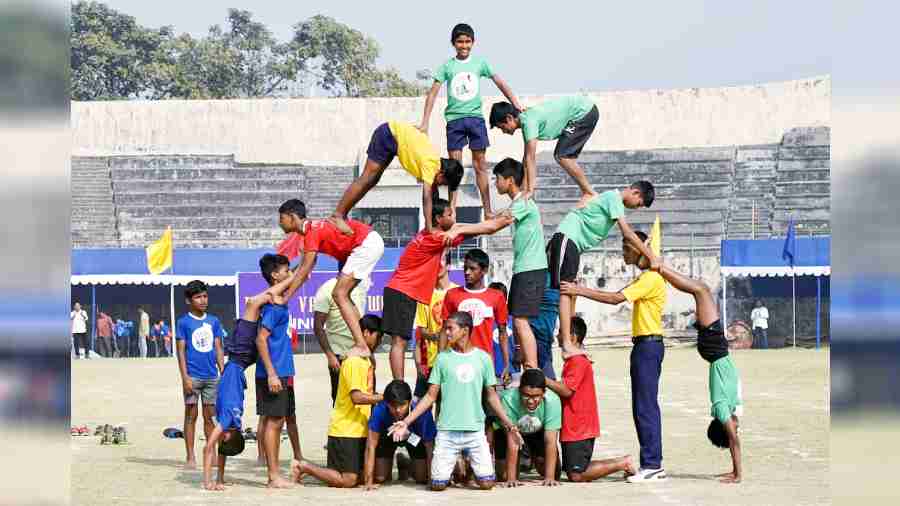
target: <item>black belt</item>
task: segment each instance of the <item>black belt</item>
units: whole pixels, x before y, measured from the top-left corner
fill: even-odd
[[[643,335],[641,336],[634,336],[632,339],[633,345],[641,342],[663,342],[663,335]]]

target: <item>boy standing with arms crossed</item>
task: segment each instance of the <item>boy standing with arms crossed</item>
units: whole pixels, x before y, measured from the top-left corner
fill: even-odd
[[[435,100],[443,84],[447,84],[447,106],[444,112],[446,123],[447,147],[450,158],[462,162],[463,149],[468,143],[472,156],[472,161],[476,174],[476,183],[481,196],[485,219],[491,219],[493,215],[490,199],[489,174],[486,165],[486,150],[489,145],[488,134],[483,115],[479,80],[483,77],[492,79],[497,87],[516,109],[524,110],[505,81],[496,74],[485,59],[471,54],[475,39],[473,27],[461,22],[452,28],[451,40],[457,55],[440,66],[433,76],[434,81],[426,99],[422,122],[418,128],[426,135]],[[451,206],[455,208],[455,195],[451,200]]]
[[[222,345],[223,330],[217,317],[206,312],[209,300],[207,284],[195,279],[187,284],[184,293],[190,311],[178,320],[176,326],[176,347],[185,405],[184,431],[186,454],[185,468],[194,468],[196,464],[194,450],[195,429],[199,407],[202,403],[203,427],[207,440],[214,427],[213,421],[218,377],[224,366],[224,357]]]

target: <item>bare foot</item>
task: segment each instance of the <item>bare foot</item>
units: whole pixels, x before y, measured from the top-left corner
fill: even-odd
[[[292,482],[300,483],[306,472],[304,464],[301,460],[295,459],[291,463],[291,470]]]
[[[215,482],[217,483],[210,482],[208,483],[204,483],[202,487],[206,490],[213,491],[223,491],[225,486],[221,483]]]
[[[590,200],[591,200],[598,195],[593,192],[589,193],[585,193],[576,205],[575,208],[582,208],[586,206]]]
[[[727,476],[720,479],[721,484],[722,483],[737,484],[741,482],[741,478],[734,475],[735,474],[731,474]]]
[[[624,471],[625,477],[631,476],[637,474],[638,470],[634,463],[633,458],[629,455],[623,456],[625,467]]]
[[[267,487],[277,489],[286,489],[294,487],[292,483],[279,476],[275,479],[268,482]]]
[[[326,219],[331,223],[343,234],[352,236],[354,233],[344,218],[336,215],[333,215]]]

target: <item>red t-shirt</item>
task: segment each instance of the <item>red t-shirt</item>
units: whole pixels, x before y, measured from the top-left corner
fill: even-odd
[[[443,237],[437,232],[427,233],[424,229],[408,244],[401,256],[396,270],[386,286],[402,293],[422,304],[429,305],[441,266],[445,264],[447,247],[443,242]],[[457,246],[465,240],[464,236],[460,235],[453,241],[452,246]]]
[[[563,418],[560,442],[572,442],[599,437],[599,421],[597,401],[592,365],[590,359],[584,355],[577,355],[565,360],[562,373],[562,382],[570,389],[574,391],[574,395],[567,399],[562,399]]]
[[[361,222],[350,219],[345,220],[354,232],[352,236],[345,235],[336,228],[333,224],[326,220],[310,220],[306,222],[303,246],[305,252],[313,251],[326,254],[334,258],[341,263],[345,262],[353,250],[362,243],[371,231],[371,227]]]
[[[492,357],[494,353],[493,344],[493,332],[496,325],[506,327],[508,318],[507,303],[505,298],[501,292],[495,289],[487,288],[480,290],[469,290],[464,287],[457,287],[448,291],[445,297],[442,312],[442,319],[446,320],[452,313],[459,311],[467,312],[472,316],[474,328],[470,338],[472,343]]]

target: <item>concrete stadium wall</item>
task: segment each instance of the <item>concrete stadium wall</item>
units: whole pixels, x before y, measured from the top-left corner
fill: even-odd
[[[389,99],[277,99],[265,100],[72,102],[71,111],[74,156],[157,154],[233,154],[240,163],[293,163],[354,166],[360,162],[374,127],[393,119],[419,123],[425,98],[393,98]],[[600,124],[585,150],[628,150],[779,143],[786,130],[797,127],[826,126],[830,124],[831,80],[827,76],[793,81],[732,87],[604,92],[588,92],[601,112]],[[499,160],[507,156],[521,157],[522,145],[521,136],[505,136],[495,128],[490,135],[489,160]],[[443,153],[447,149],[442,111],[446,100],[440,97],[430,120],[430,138]],[[553,96],[522,96],[525,105],[533,105]],[[485,97],[485,112],[501,97]],[[544,141],[539,149],[552,152],[553,143]]]
[[[73,226],[73,239],[78,247],[101,247],[101,231],[115,226],[116,236],[103,241],[122,246],[145,246],[169,223],[178,229],[178,247],[257,247],[271,245],[279,236],[271,210],[286,197],[297,196],[310,202],[313,216],[328,213],[362,161],[372,130],[383,121],[394,119],[418,122],[424,99],[326,99],[72,103],[73,178],[83,177],[89,183],[72,186],[84,193],[73,212],[83,222]],[[718,241],[723,238],[748,238],[751,211],[756,208],[761,236],[780,233],[788,212],[797,212],[815,233],[827,233],[830,210],[830,77],[725,88],[590,93],[601,112],[601,122],[580,159],[597,190],[620,187],[635,179],[651,179],[660,189],[652,210],[630,213],[628,221],[645,230],[658,212],[662,218],[666,263],[702,279],[717,293],[720,288]],[[548,237],[578,196],[577,191],[549,155],[555,144],[546,141],[540,145],[538,200]],[[580,282],[593,287],[601,277],[606,289],[619,290],[638,274],[622,263],[616,231],[600,250],[584,254]],[[419,189],[411,178],[394,166],[360,207],[417,207]],[[630,305],[613,308],[581,299],[576,309],[588,319],[591,335],[628,334],[630,326]],[[669,333],[690,333],[693,299],[670,289],[664,320]],[[510,283],[512,259],[508,231],[484,241],[492,257],[493,279]],[[522,156],[521,136],[506,136],[496,130],[491,132],[490,160]],[[435,107],[430,128],[432,142],[446,152],[441,103]],[[466,170],[463,201],[479,202],[471,171]],[[493,195],[494,209],[505,207],[509,200]],[[522,97],[525,104],[535,104],[548,97]],[[398,192],[412,195],[407,202],[397,203]],[[110,199],[115,205],[112,217],[107,212]],[[486,99],[485,111],[497,97]]]

